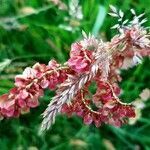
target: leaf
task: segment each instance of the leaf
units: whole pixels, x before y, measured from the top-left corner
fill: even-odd
[[[117,9],[112,5],[109,6],[112,11],[116,13],[117,13]]]
[[[124,13],[122,11],[122,10],[119,11],[119,15],[122,19],[124,15]]]
[[[96,19],[92,32],[92,34],[96,36],[98,33],[100,29],[103,24],[106,14],[106,8],[104,6],[100,5],[99,8],[99,9]]]
[[[2,62],[0,62],[0,72],[2,72],[11,62],[11,60],[10,59],[6,59]]]
[[[123,25],[124,25],[130,20],[126,19],[127,20],[123,21]]]
[[[139,23],[142,24],[143,24],[148,21],[146,18],[144,19]]]
[[[117,21],[122,22],[122,19],[124,18],[121,18]]]
[[[112,13],[108,13],[109,15],[114,17],[118,17],[118,14]]]
[[[121,25],[117,24],[113,26],[112,25],[111,29],[115,29],[119,27]]]
[[[83,30],[82,29],[82,34],[84,38],[87,38],[88,37],[85,31]]]
[[[130,9],[130,10],[133,15],[137,15],[136,14],[134,9]]]
[[[144,16],[146,14],[144,13],[141,14],[137,17],[138,19]]]

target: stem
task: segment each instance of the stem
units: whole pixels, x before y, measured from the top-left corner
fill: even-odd
[[[96,111],[95,111],[90,107],[86,104],[83,94],[83,90],[81,90],[81,97],[82,101],[87,109],[91,112],[99,115],[100,113]]]
[[[58,71],[61,70],[66,70],[70,68],[67,66],[61,66],[56,69],[51,70],[44,73],[43,74],[40,78],[36,78],[32,80],[32,82],[27,85],[26,85],[25,89],[30,89],[30,88],[34,83],[38,83],[44,76],[45,78],[45,76]],[[8,99],[10,98],[12,97],[8,97]]]
[[[60,70],[65,70],[70,68],[67,66],[61,66],[56,69],[48,71],[44,73],[43,74],[39,79],[34,79],[31,83],[26,86],[26,89],[30,88],[34,82],[35,83],[36,83],[45,76],[48,75],[49,75]]]
[[[55,6],[45,6],[47,7],[40,8],[35,11],[35,12],[28,14],[23,15],[19,15],[15,17],[12,17],[12,21],[13,21],[24,18],[29,17],[33,15],[36,15],[40,13],[48,10],[54,7]]]
[[[12,59],[10,60],[13,61],[20,60],[21,59],[32,58],[36,58],[47,57],[51,57],[49,55],[45,54],[37,54],[35,55],[31,55],[23,56],[19,56]]]
[[[133,104],[130,103],[125,103],[120,101],[120,100],[116,95],[111,84],[108,82],[106,82],[109,86],[112,92],[113,96],[118,103],[122,105],[129,106]]]

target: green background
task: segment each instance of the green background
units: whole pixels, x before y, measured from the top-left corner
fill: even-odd
[[[112,18],[105,13],[109,13],[109,5],[111,4],[124,11],[126,18],[130,19],[132,15],[128,12],[132,8],[134,8],[138,14],[145,12],[148,20],[150,19],[150,0],[109,0],[105,1],[91,0],[81,0],[80,5],[82,6],[83,18],[82,20],[78,20],[70,16],[67,10],[61,10],[51,2],[48,0],[0,0],[0,83],[0,94],[7,92],[13,85],[13,79],[15,75],[21,73],[26,66],[32,66],[35,62],[46,63],[53,58],[57,60],[61,63],[65,62],[69,58],[70,44],[81,38],[81,31],[90,32],[106,40],[110,40],[116,33],[116,31],[109,29],[116,23],[116,19]],[[80,150],[132,150],[150,150],[150,102],[146,101],[146,106],[142,112],[142,117],[133,125],[125,125],[121,128],[117,128],[107,125],[97,128],[93,126],[87,126],[83,124],[81,119],[75,116],[68,118],[65,116],[58,116],[54,125],[46,133],[40,134],[39,130],[42,119],[41,114],[45,109],[54,93],[47,90],[45,96],[40,99],[40,106],[33,110],[28,114],[22,115],[20,118],[7,120],[2,120],[0,123],[0,150]],[[150,63],[149,58],[145,58],[142,64],[126,71],[122,71],[123,82],[120,84],[124,91],[121,97],[122,97],[123,101],[128,102],[135,100],[143,89],[150,87],[150,73],[149,69]],[[7,66],[5,59],[9,59],[11,62]],[[71,31],[65,29],[69,26],[73,27]],[[63,1],[68,7],[69,0]],[[148,21],[144,26],[150,26],[150,21]],[[28,14],[34,10],[35,13]],[[26,7],[30,8],[25,10]]]

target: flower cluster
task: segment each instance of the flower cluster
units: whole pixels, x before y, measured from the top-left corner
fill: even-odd
[[[48,65],[36,63],[32,68],[28,67],[24,70],[23,74],[19,75],[16,76],[15,81],[15,88],[11,89],[9,93],[10,94],[5,94],[0,97],[0,114],[4,117],[16,117],[20,115],[20,113],[24,113],[29,111],[30,108],[38,107],[39,103],[38,99],[42,96],[45,88],[48,88],[52,90],[56,88],[56,85],[62,83],[66,78],[67,77],[65,67],[64,70],[59,68],[60,66],[56,61],[52,60],[51,60]]]
[[[82,47],[79,43],[76,43],[72,45],[71,53],[70,55],[70,59],[68,60],[68,64],[72,69],[73,70],[78,73],[82,73],[86,71],[89,71],[89,68],[91,60],[91,51],[85,50],[83,52]]]
[[[89,84],[90,86],[90,81],[89,83],[85,85],[84,89],[79,91],[77,95],[73,100],[74,101],[70,104],[64,104],[61,111],[69,116],[70,116],[74,113],[83,118],[85,124],[89,124],[94,123],[96,127],[99,127],[102,123],[106,123],[111,124],[116,126],[120,126],[124,123],[126,122],[126,118],[136,117],[135,116],[134,108],[129,104],[127,104],[120,102],[118,97],[115,96],[120,94],[120,88],[115,84],[111,85],[107,82],[102,81],[98,80],[98,77],[94,79],[97,85],[97,89],[95,94],[93,96],[88,89]],[[92,95],[92,102],[90,99],[90,95]],[[93,106],[94,108],[91,107]]]
[[[120,93],[121,90],[118,83],[121,81],[120,70],[123,68],[127,69],[142,62],[142,56],[150,56],[150,43],[149,34],[144,27],[140,26],[144,23],[138,20],[144,15],[137,16],[133,10],[130,10],[134,16],[133,20],[127,25],[128,20],[123,21],[124,15],[122,11],[118,11],[115,7],[111,6],[112,13],[109,14],[119,18],[119,23],[113,27],[118,29],[119,33],[109,42],[104,42],[95,38],[95,37],[89,34],[89,37],[83,32],[84,39],[80,41],[73,43],[71,47],[70,56],[69,60],[63,65],[58,64],[57,62],[53,60],[47,65],[37,63],[31,68],[26,68],[22,74],[15,77],[15,87],[7,94],[0,96],[0,115],[3,117],[12,117],[19,116],[20,113],[28,111],[31,108],[38,106],[38,99],[43,95],[44,89],[48,88],[51,89],[56,89],[56,96],[53,97],[43,115],[42,130],[48,129],[55,121],[55,118],[58,113],[65,113],[69,115],[75,114],[83,118],[84,124],[95,124],[98,128],[102,123],[111,124],[117,126],[121,126],[122,124],[127,122],[128,118],[132,118],[135,117],[135,109],[132,103],[128,104],[121,102],[119,98]],[[94,94],[88,89],[92,82],[95,82],[97,88]]]

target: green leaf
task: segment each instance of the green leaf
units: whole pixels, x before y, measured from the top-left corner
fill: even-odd
[[[10,59],[6,59],[2,62],[0,62],[0,72],[2,72],[9,64],[10,66],[11,60]]]
[[[96,36],[97,36],[98,32],[99,32],[101,27],[102,27],[106,14],[106,8],[104,6],[100,5],[99,8],[99,9],[96,19],[95,23],[93,27],[92,34]]]

